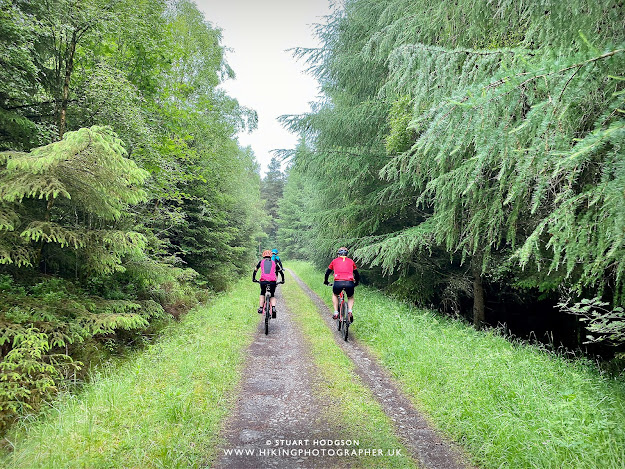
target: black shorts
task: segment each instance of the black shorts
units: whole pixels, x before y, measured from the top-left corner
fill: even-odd
[[[271,294],[271,297],[274,297],[277,283],[276,281],[260,281],[260,295],[264,297],[265,291],[265,285],[269,285],[269,289]]]
[[[333,294],[339,295],[342,289],[345,289],[346,294],[348,298],[353,297],[354,293],[354,281],[334,281],[333,286]]]

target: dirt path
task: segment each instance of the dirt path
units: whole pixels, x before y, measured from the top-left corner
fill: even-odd
[[[352,338],[346,343],[336,332],[335,337],[336,342],[355,364],[357,373],[365,385],[371,389],[387,415],[391,418],[395,425],[395,431],[415,459],[426,468],[449,469],[472,468],[462,451],[439,436],[416,408],[374,356],[367,349]],[[337,329],[331,318],[331,312],[322,299],[291,271],[289,272],[300,286],[310,297],[316,305],[319,312],[332,330]]]
[[[264,335],[264,324],[259,315],[259,325],[254,342],[250,346],[236,407],[226,423],[222,435],[226,443],[218,449],[218,459],[214,467],[231,469],[288,468],[327,468],[360,467],[358,461],[336,456],[338,434],[323,417],[323,402],[319,402],[314,392],[315,366],[303,334],[292,320],[278,289],[278,318],[271,321],[269,335]],[[470,468],[460,450],[441,439],[400,390],[395,382],[364,347],[353,340],[346,343],[336,333],[336,341],[346,354],[356,364],[356,371],[363,383],[371,389],[384,410],[394,423],[395,431],[413,457],[425,468],[444,469]],[[335,330],[329,310],[320,298],[292,272],[288,271],[313,301],[331,329]]]
[[[334,443],[338,436],[331,428],[330,424],[322,419],[322,403],[318,402],[313,390],[315,372],[313,362],[302,334],[290,318],[278,287],[277,319],[271,320],[269,334],[264,335],[264,323],[259,316],[259,325],[256,337],[248,351],[248,359],[235,410],[227,422],[223,436],[227,442],[219,450],[220,459],[216,463],[215,468],[257,469],[262,468],[304,468],[349,467],[349,461],[326,454],[336,447]]]

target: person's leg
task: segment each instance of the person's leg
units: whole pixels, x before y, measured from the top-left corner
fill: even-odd
[[[270,287],[270,291],[271,295],[270,302],[272,309],[272,318],[276,318],[276,305],[277,299],[275,296],[275,292],[277,284],[276,282],[272,282]]]
[[[352,297],[348,297],[348,311],[350,311],[350,313],[353,309],[354,301],[354,296],[350,296]]]
[[[258,314],[262,313],[262,312],[264,305],[264,285],[261,281],[260,286],[260,291]]]
[[[332,300],[333,305],[334,309],[334,311],[338,311],[338,301],[339,303],[338,295],[337,295],[333,293]]]

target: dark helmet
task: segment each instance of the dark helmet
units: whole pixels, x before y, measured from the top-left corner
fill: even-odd
[[[339,256],[347,256],[348,254],[348,249],[345,247],[340,247],[337,252]]]

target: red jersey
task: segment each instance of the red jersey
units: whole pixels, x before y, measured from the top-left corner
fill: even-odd
[[[334,281],[354,281],[354,276],[353,271],[357,269],[357,267],[353,260],[347,257],[339,256],[331,261],[328,267],[329,269],[333,270],[334,276]]]

